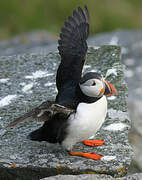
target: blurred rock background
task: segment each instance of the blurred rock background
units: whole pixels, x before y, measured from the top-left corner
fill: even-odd
[[[0,55],[11,55],[16,54],[37,52],[41,53],[48,52],[56,49],[58,34],[63,23],[69,14],[70,16],[73,8],[74,9],[79,5],[83,7],[84,3],[87,5],[90,13],[90,37],[88,41],[89,45],[95,45],[97,46],[107,44],[116,45],[120,45],[122,49],[122,60],[126,67],[125,69],[126,79],[128,84],[129,92],[128,105],[130,117],[132,120],[132,129],[129,135],[129,139],[134,149],[135,155],[133,159],[133,168],[129,171],[142,172],[142,113],[141,109],[142,105],[142,75],[142,24],[142,1],[138,0],[116,0],[118,1],[110,0],[95,0],[91,1],[85,0],[69,0],[71,1],[63,0],[54,1],[38,0],[21,0],[23,1],[15,0],[7,0],[3,1],[0,1]]]

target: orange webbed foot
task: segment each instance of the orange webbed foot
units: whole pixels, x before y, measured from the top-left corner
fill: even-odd
[[[88,146],[99,146],[104,145],[104,140],[84,140],[83,143]]]
[[[88,158],[88,159],[99,160],[103,157],[102,156],[95,153],[90,152],[86,153],[80,152],[74,152],[72,151],[68,153],[71,155],[76,156],[80,156]]]

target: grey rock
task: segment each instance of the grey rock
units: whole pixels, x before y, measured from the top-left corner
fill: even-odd
[[[87,174],[83,174],[85,175],[59,175],[46,178],[41,179],[44,180],[112,180],[115,179],[111,176],[109,175],[99,174],[101,175],[95,174],[97,175],[93,174],[91,175]]]
[[[142,137],[142,109],[141,111],[142,103],[142,51],[142,30],[125,30],[127,31],[121,30],[123,31],[116,31],[109,33],[103,33],[90,38],[89,40],[89,44],[98,46],[106,44],[107,45],[117,45],[121,46],[122,52],[122,62],[126,65],[125,74],[125,78],[128,85],[128,105],[129,115],[132,121],[132,128],[129,134],[129,139],[133,147],[135,154],[133,161],[133,163],[135,167],[136,172],[142,172],[142,145],[141,141]]]
[[[102,45],[116,45],[121,46],[122,58],[122,62],[126,65],[126,69],[125,74],[127,84],[128,82],[129,98],[129,102],[133,101],[134,99],[134,93],[137,100],[142,100],[141,88],[141,84],[142,78],[141,74],[142,72],[142,60],[141,62],[142,53],[141,48],[142,50],[142,30],[136,30],[134,31],[117,31],[109,33],[103,33],[96,36],[90,38],[88,42],[91,45],[99,46]]]
[[[111,177],[113,176],[101,174],[100,175],[96,174],[88,175],[90,174],[86,174],[84,175],[75,175],[77,176],[73,175],[59,175],[46,178],[40,179],[43,180],[115,180],[116,178]],[[135,174],[128,176],[126,176],[121,178],[117,178],[117,180],[142,180],[142,175],[140,172],[139,174]]]
[[[20,54],[27,53],[40,53],[42,54],[50,52],[54,50],[56,50],[57,45],[57,37],[46,31],[41,31],[41,30],[39,31],[34,31],[26,33],[23,33],[14,37],[9,40],[1,41],[0,44],[0,55],[3,56]]]
[[[42,125],[38,122],[28,122],[22,123],[12,129],[5,129],[4,127],[15,118],[23,114],[28,110],[35,107],[47,99],[54,99],[56,94],[55,81],[55,76],[58,64],[60,59],[58,53],[49,53],[48,55],[30,54],[7,56],[0,57],[0,71],[1,77],[0,82],[1,86],[0,113],[0,145],[1,149],[0,154],[0,175],[1,179],[36,179],[61,174],[71,174],[96,173],[112,175],[114,177],[120,177],[126,174],[130,164],[133,152],[128,142],[128,131],[131,126],[127,111],[127,88],[124,79],[123,66],[120,62],[120,48],[116,46],[103,46],[96,49],[92,47],[89,48],[87,62],[84,68],[84,71],[98,71],[102,73],[106,80],[112,83],[118,90],[119,96],[108,98],[109,109],[107,118],[103,126],[94,138],[99,139],[105,139],[105,145],[96,147],[87,147],[79,143],[73,149],[77,151],[91,151],[103,155],[102,159],[98,161],[91,160],[84,158],[71,156],[58,145],[51,145],[45,142],[33,142],[25,138],[30,132]]]

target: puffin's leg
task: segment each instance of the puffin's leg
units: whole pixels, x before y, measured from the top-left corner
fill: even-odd
[[[102,156],[95,153],[90,152],[86,153],[80,152],[76,152],[70,151],[69,154],[75,156],[80,156],[85,157],[89,159],[98,160],[102,158]]]
[[[83,143],[88,146],[99,146],[104,145],[104,140],[84,140]]]

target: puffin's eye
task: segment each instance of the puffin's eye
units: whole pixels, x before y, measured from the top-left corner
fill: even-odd
[[[92,84],[92,86],[95,86],[96,84],[95,80]]]

